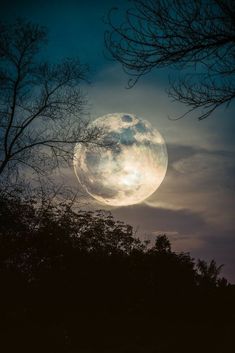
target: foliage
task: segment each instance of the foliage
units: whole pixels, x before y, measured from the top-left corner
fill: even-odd
[[[21,344],[25,352],[90,352],[151,351],[165,347],[164,352],[173,351],[174,338],[169,339],[168,335],[180,337],[183,324],[188,331],[175,352],[187,352],[182,344],[195,334],[192,325],[206,326],[207,332],[215,333],[211,322],[218,321],[218,316],[223,324],[232,321],[235,313],[231,308],[234,302],[233,288],[223,279],[218,278],[220,267],[213,261],[208,264],[201,260],[197,265],[188,253],[175,254],[171,249],[170,243],[165,235],[159,235],[154,246],[142,242],[135,237],[132,227],[116,220],[108,213],[102,211],[92,212],[73,211],[71,202],[58,204],[45,200],[41,203],[34,199],[30,200],[0,192],[0,311],[2,320],[0,324],[2,337],[0,343],[2,350],[6,352],[18,351]],[[211,348],[211,339],[207,342]]]
[[[86,211],[73,211],[72,202],[54,203],[49,200],[45,200],[41,203],[34,199],[23,199],[19,196],[6,194],[2,192],[0,200],[0,232],[1,254],[1,264],[22,270],[28,278],[32,279],[41,266],[48,268],[59,261],[66,267],[67,255],[71,252],[80,256],[117,257],[137,264],[139,259],[141,264],[148,267],[151,273],[144,274],[148,277],[157,276],[161,277],[161,271],[165,277],[168,266],[167,281],[169,275],[173,281],[177,271],[177,281],[189,280],[193,286],[204,282],[214,286],[218,284],[218,277],[222,266],[217,266],[213,259],[208,265],[205,261],[199,260],[196,267],[193,259],[186,253],[177,254],[172,252],[170,242],[166,235],[160,235],[156,238],[155,245],[149,248],[148,244],[135,237],[132,227],[114,219],[110,213],[101,210],[96,212]],[[170,275],[172,270],[175,275]],[[32,269],[27,273],[28,268]]]

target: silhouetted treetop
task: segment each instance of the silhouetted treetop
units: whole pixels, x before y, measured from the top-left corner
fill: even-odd
[[[156,238],[155,243],[155,244],[152,250],[155,250],[160,253],[170,253],[171,251],[171,245],[169,240],[166,235],[160,235]]]

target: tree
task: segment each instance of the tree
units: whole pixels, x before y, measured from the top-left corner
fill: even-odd
[[[158,235],[155,241],[155,247],[154,245],[153,249],[160,253],[170,253],[171,251],[171,245],[169,240],[166,235]]]
[[[73,200],[69,199],[60,203],[52,199],[47,198],[39,202],[38,198],[26,198],[14,193],[10,194],[0,190],[0,270],[8,266],[24,273],[26,277],[34,277],[37,271],[44,268],[48,271],[53,266],[60,268],[61,261],[66,268],[75,254],[74,272],[81,258],[86,257],[92,268],[93,259],[98,258],[98,262],[107,261],[117,261],[120,267],[125,266],[125,275],[130,275],[132,279],[136,278],[137,287],[145,287],[141,281],[145,281],[154,287],[153,278],[164,287],[164,283],[173,286],[187,286],[187,283],[193,283],[200,286],[223,286],[222,280],[219,276],[222,266],[218,266],[214,260],[208,263],[198,259],[197,266],[189,254],[185,253],[177,254],[171,250],[171,244],[166,235],[156,236],[155,245],[151,247],[145,242],[136,237],[131,226],[115,220],[109,212],[99,211],[94,212],[84,211],[73,211]]]
[[[136,352],[141,343],[141,352],[155,351],[164,347],[164,352],[188,352],[188,347],[195,337],[195,327],[201,330],[202,336],[198,335],[199,343],[192,352],[198,352],[203,345],[209,353],[212,347],[216,351],[218,340],[212,340],[216,325],[221,341],[222,351],[233,352],[224,345],[228,340],[228,328],[233,329],[234,315],[234,288],[223,279],[217,281],[217,289],[213,282],[214,274],[218,275],[218,267],[214,261],[210,264],[202,263],[203,272],[198,272],[194,261],[189,254],[171,252],[169,240],[163,235],[158,237],[152,249],[135,237],[132,227],[117,221],[108,213],[100,212],[73,212],[71,198],[68,204],[54,203],[47,199],[40,205],[37,200],[23,200],[21,196],[0,191],[0,310],[2,321],[0,346],[8,352],[14,352],[22,348],[26,352],[81,352],[85,350],[89,352],[105,351],[120,352],[120,343],[127,351]],[[182,327],[188,330],[182,335]],[[172,344],[167,344],[172,335]],[[177,339],[182,336],[182,340]]]
[[[219,278],[219,275],[222,269],[223,265],[219,265],[219,267],[216,263],[215,260],[211,260],[208,264],[206,261],[202,260],[198,260],[197,266],[199,278],[199,281],[200,285],[211,286],[221,285],[222,286],[226,286],[227,283],[224,282],[224,279]]]
[[[126,72],[134,77],[129,80],[129,87],[133,86],[141,76],[150,72],[155,68],[171,67],[180,69],[180,76],[185,69],[185,75],[170,82],[169,95],[175,100],[183,103],[189,108],[181,117],[195,111],[200,120],[207,117],[219,107],[223,105],[228,106],[235,97],[234,75],[235,71],[235,13],[233,0],[195,0],[191,1],[167,0],[132,0],[133,7],[127,10],[124,22],[120,24],[115,22],[111,10],[108,19],[109,29],[105,35],[106,46],[113,58],[120,62]]]
[[[115,221],[110,213],[101,211],[92,212],[84,211],[79,211],[75,212],[72,208],[73,204],[73,200],[69,200],[59,203],[49,199],[44,200],[40,203],[38,198],[23,198],[21,194],[17,195],[15,192],[10,195],[0,191],[0,270],[6,266],[23,272],[25,276],[31,279],[34,277],[38,270],[46,268],[47,272],[55,264],[60,270],[60,262],[65,260],[67,254],[70,259],[74,251],[77,255],[114,256],[121,256],[130,254],[133,250],[138,251],[143,251],[145,247],[141,241],[133,236],[133,228],[121,222]]]
[[[45,28],[22,20],[18,20],[12,25],[0,23],[0,175],[6,175],[7,171],[16,171],[22,165],[31,168],[37,173],[43,174],[48,168],[53,168],[71,159],[75,143],[97,143],[102,133],[97,129],[88,128],[88,123],[82,116],[86,101],[79,84],[86,79],[88,68],[77,60],[67,59],[58,64],[53,64],[39,60],[42,55],[41,50],[47,39],[47,32]]]

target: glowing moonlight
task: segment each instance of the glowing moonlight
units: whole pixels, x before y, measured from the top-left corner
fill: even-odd
[[[113,146],[110,148],[99,147],[95,148],[91,145],[86,146],[79,144],[75,145],[74,162],[75,173],[78,179],[81,184],[89,194],[97,200],[103,203],[114,206],[124,206],[139,203],[147,198],[154,193],[164,179],[166,172],[168,159],[166,145],[163,138],[158,131],[151,126],[150,123],[131,114],[119,113],[115,113],[106,115],[95,120],[90,126],[104,129],[103,141],[114,142]]]

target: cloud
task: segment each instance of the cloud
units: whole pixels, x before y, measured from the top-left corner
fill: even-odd
[[[169,233],[169,234],[173,232],[182,235],[180,236],[187,235],[189,238],[201,231],[207,229],[208,225],[202,214],[190,211],[186,209],[180,210],[176,210],[160,208],[150,207],[146,205],[135,205],[137,206],[119,208],[114,210],[113,213],[116,217],[135,226],[139,228],[139,233],[144,232],[148,234],[165,233]]]
[[[119,208],[113,211],[114,216],[118,219],[133,225],[138,231],[138,235],[142,239],[149,240],[153,243],[156,236],[160,234],[166,234],[170,240],[172,244],[173,251],[180,252],[189,252],[195,259],[200,258],[210,261],[214,258],[218,264],[225,264],[222,272],[230,281],[234,282],[234,274],[235,260],[234,256],[235,240],[234,231],[228,231],[209,223],[202,213],[193,212],[186,209],[176,210],[151,207],[144,205],[136,205],[131,207]]]
[[[213,220],[216,224],[220,223],[227,227],[235,227],[233,219],[233,210],[235,206],[235,201],[234,194],[235,188],[234,177],[235,165],[232,151],[226,150],[216,150],[184,145],[171,144],[168,148],[169,162],[169,166],[165,180],[155,194],[146,201],[149,206],[156,207],[165,207],[173,209],[189,209],[196,212],[203,212],[207,219]]]

